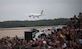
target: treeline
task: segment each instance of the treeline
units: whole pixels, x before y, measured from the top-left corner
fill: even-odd
[[[39,26],[48,26],[61,25],[67,25],[69,21],[69,19],[64,18],[60,18],[58,19],[54,19],[42,20],[30,21],[8,21],[0,22],[0,28],[4,28],[17,27],[26,27]]]

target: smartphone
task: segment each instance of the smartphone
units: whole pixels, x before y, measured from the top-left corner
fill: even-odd
[[[46,44],[46,41],[43,41],[44,44]]]

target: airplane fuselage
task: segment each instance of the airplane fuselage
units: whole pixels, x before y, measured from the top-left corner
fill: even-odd
[[[29,13],[29,17],[34,17],[32,18],[38,17],[38,19],[40,15],[41,17],[43,15],[43,11],[42,9],[41,13]]]
[[[41,16],[41,14],[34,13],[30,13],[29,16]]]

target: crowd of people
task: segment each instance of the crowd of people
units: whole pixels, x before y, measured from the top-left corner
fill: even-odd
[[[75,14],[74,18],[75,18],[73,22],[73,19],[69,19],[71,20],[71,24],[64,27],[61,28],[63,29],[58,29],[53,31],[51,30],[50,29],[51,33],[51,34],[46,35],[44,34],[38,37],[41,39],[29,40],[19,39],[17,36],[12,38],[7,36],[8,37],[4,37],[0,39],[0,49],[82,49],[82,32],[79,30],[76,29],[80,27],[77,26],[78,21],[78,17],[77,19]],[[82,17],[82,14],[80,14],[81,15]]]

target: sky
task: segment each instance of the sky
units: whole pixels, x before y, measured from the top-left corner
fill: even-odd
[[[64,18],[70,18],[74,16],[75,15],[77,15],[78,17],[79,12],[82,12],[82,0],[0,0],[0,21],[4,21],[17,20],[36,20],[49,19]],[[40,13],[42,9],[43,11],[43,15],[38,18],[33,18],[28,16],[30,12],[31,13]]]

